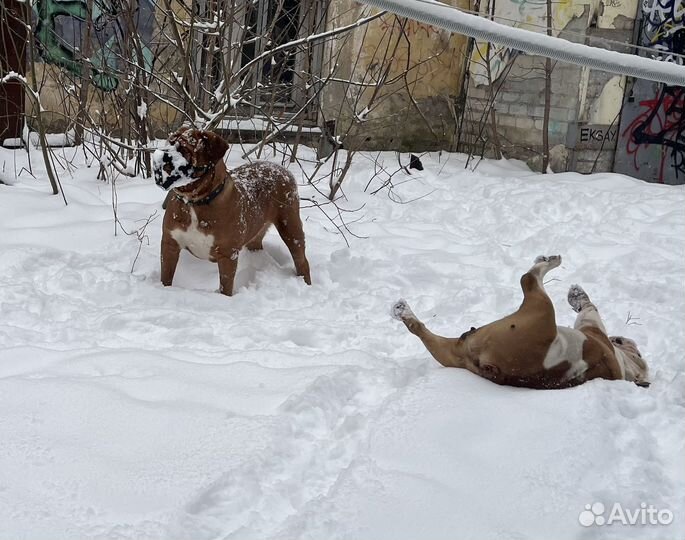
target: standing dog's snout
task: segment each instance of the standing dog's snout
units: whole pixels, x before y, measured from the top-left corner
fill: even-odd
[[[166,148],[159,148],[152,154],[153,171],[156,185],[167,191],[177,179],[178,180],[180,176],[178,174],[174,175],[174,158],[172,154],[177,151],[177,144]]]
[[[154,177],[156,185],[161,186],[163,182],[163,169],[165,162],[166,152],[162,149],[157,148],[152,155],[152,164]]]

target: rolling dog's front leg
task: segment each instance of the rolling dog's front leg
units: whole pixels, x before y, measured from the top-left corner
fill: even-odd
[[[575,329],[581,330],[586,327],[595,327],[605,334],[607,334],[607,331],[596,307],[590,300],[583,288],[578,285],[573,285],[569,288],[568,295],[568,301],[573,310],[578,314],[574,326]]]
[[[392,306],[391,313],[394,318],[403,322],[410,332],[419,337],[432,356],[441,364],[446,367],[464,368],[468,369],[464,349],[463,340],[459,338],[449,338],[438,336],[426,328],[425,324],[419,321],[405,300],[400,300]]]

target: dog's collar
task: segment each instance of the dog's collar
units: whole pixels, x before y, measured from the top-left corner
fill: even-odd
[[[196,206],[202,205],[206,205],[212,202],[223,190],[225,186],[226,182],[225,177],[224,180],[207,195],[199,199],[190,199],[186,197],[180,192],[174,189],[174,197],[184,203]]]

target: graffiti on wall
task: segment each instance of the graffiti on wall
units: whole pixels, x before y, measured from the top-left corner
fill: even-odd
[[[672,184],[685,184],[685,95],[682,87],[674,87],[643,80],[637,80],[624,106],[621,124],[621,141],[617,150],[615,171],[632,175],[649,181]],[[685,4],[683,0],[643,0],[642,9],[643,22],[640,43],[652,49],[651,56],[663,61],[684,64],[682,56],[685,52],[685,29],[683,18],[685,14]]]
[[[652,48],[655,52],[654,56],[660,60],[677,63],[683,65],[683,58],[672,53],[682,54],[685,43],[685,28],[683,28],[683,18],[685,7],[682,1],[674,0],[643,0],[643,18],[642,43]]]
[[[637,10],[639,0],[596,0],[591,2],[587,0],[553,0],[552,5],[552,35],[574,41],[578,40],[578,36],[564,32],[574,19],[584,18],[586,27],[591,25],[604,29],[615,29],[617,19],[633,18]],[[480,0],[480,14],[484,17],[493,17],[496,22],[544,34],[547,27],[547,0]],[[490,51],[490,68],[492,81],[496,81],[520,52],[493,44]],[[488,84],[486,61],[487,42],[477,41],[471,57],[470,72],[476,85]]]
[[[36,19],[36,36],[42,61],[60,66],[79,76],[84,76],[80,52],[86,32],[88,13],[86,0],[37,0],[34,6],[34,15]],[[122,56],[120,46],[124,41],[124,35],[129,25],[125,23],[129,16],[119,11],[117,0],[94,0],[92,14],[92,35],[90,45],[91,78],[94,85],[102,90],[111,91],[118,87],[117,68]],[[139,35],[143,44],[143,54],[148,70],[152,64],[152,54],[148,45],[151,40],[154,18],[154,9],[153,0],[140,0],[132,18],[136,31]]]
[[[546,0],[483,0],[480,5],[482,16],[488,17],[492,16],[495,21],[516,27],[537,32],[545,32],[546,26]],[[553,35],[558,36],[562,29],[566,27],[571,20],[582,15],[586,6],[582,3],[575,0],[561,0],[552,2],[552,19]],[[488,85],[487,64],[486,63],[488,42],[476,41],[472,54],[469,68],[472,79],[476,85]],[[493,44],[490,48],[490,76],[492,81],[495,82],[520,52],[503,46]],[[490,8],[494,4],[494,10]]]
[[[410,38],[417,36],[423,36],[430,39],[432,37],[440,33],[441,29],[413,19],[407,19],[402,21],[402,27],[405,34]],[[391,32],[396,31],[394,18],[383,17],[378,21],[378,26],[381,30]]]
[[[647,150],[646,155],[649,160],[647,164],[656,174],[656,181],[664,183],[671,172],[676,181],[668,183],[685,183],[685,135],[684,96],[682,88],[662,85],[655,98],[640,101],[640,106],[643,110],[627,127],[624,131],[626,136],[625,145],[625,151],[627,155],[632,157],[632,165],[638,173],[642,164],[640,163],[641,151]],[[657,147],[658,152],[649,152],[649,145]]]

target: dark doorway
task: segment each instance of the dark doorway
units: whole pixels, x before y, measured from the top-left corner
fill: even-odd
[[[0,73],[5,74],[12,71],[22,75],[26,74],[26,46],[27,34],[25,24],[28,3],[15,0],[3,0],[0,6],[0,42],[2,46],[0,50]],[[24,105],[25,94],[22,83],[15,80],[11,80],[0,84],[0,145],[6,139],[20,137],[23,125]]]

